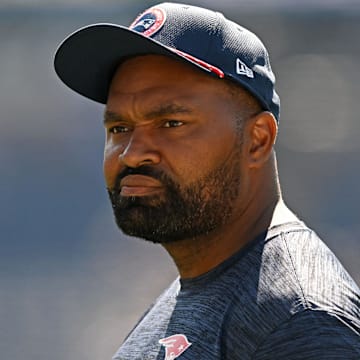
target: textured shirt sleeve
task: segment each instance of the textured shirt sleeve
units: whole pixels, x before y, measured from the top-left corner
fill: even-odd
[[[259,346],[252,359],[257,360],[343,360],[360,360],[360,339],[358,329],[352,327],[351,320],[347,319],[343,319],[339,317],[320,310],[305,310],[295,315],[288,321],[279,327]]]

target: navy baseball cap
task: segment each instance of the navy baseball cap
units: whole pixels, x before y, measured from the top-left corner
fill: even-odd
[[[97,102],[106,103],[110,84],[116,69],[123,60],[135,56],[154,54],[169,56],[191,64],[205,72],[217,77],[231,80],[248,90],[262,105],[264,109],[270,111],[279,121],[280,100],[275,90],[275,77],[272,71],[267,50],[259,38],[247,29],[225,18],[221,13],[198,7],[174,3],[162,3],[152,7],[139,15],[129,27],[107,23],[93,24],[82,28],[69,35],[60,45],[56,52],[54,64],[56,73],[65,84],[78,93]]]

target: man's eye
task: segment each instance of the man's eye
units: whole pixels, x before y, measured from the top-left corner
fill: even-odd
[[[114,126],[110,128],[109,129],[108,131],[113,134],[124,133],[128,132],[129,130],[129,128],[125,126]]]
[[[164,127],[168,128],[175,127],[179,127],[183,125],[184,123],[182,121],[174,120],[169,120],[164,123]]]

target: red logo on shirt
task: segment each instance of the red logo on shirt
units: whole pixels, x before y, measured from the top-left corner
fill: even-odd
[[[191,346],[191,344],[188,340],[186,336],[182,334],[176,334],[169,337],[162,339],[159,340],[159,343],[165,347],[165,359],[163,360],[173,360],[177,358],[187,349]]]

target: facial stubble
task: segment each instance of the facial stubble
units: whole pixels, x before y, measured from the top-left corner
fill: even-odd
[[[190,184],[183,186],[176,182],[166,174],[152,166],[146,165],[136,168],[126,168],[119,175],[113,189],[108,189],[117,225],[127,235],[145,239],[154,243],[167,243],[204,236],[210,233],[226,223],[232,214],[235,201],[239,194],[240,175],[241,142],[235,145],[231,154],[222,164]],[[137,197],[125,197],[120,195],[120,182],[123,177],[130,174],[139,174],[153,177],[160,181],[163,186],[164,191],[157,195],[153,195]]]

